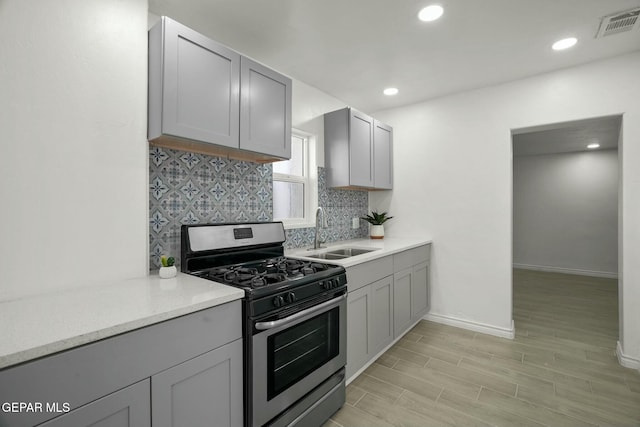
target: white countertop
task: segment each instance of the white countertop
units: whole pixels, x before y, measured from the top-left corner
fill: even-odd
[[[245,295],[243,290],[185,274],[179,273],[175,278],[161,279],[156,275],[89,286],[77,289],[69,289],[55,293],[31,296],[0,303],[0,369],[6,367],[146,326],[176,317],[239,299]]]
[[[173,318],[242,298],[244,290],[179,273],[173,279],[161,279],[156,275],[65,290],[54,293],[28,296],[14,300],[0,302],[0,369]],[[368,253],[338,260],[321,260],[325,262],[347,267],[431,243],[430,240],[415,238],[385,238],[381,240],[363,239],[335,242],[322,249],[310,251],[306,249],[287,250],[286,255],[294,258],[309,259],[310,254],[349,247],[375,250]]]
[[[315,253],[326,252],[342,248],[375,249],[371,252],[342,259],[334,260],[320,260],[323,262],[340,265],[346,267],[352,266],[396,253],[432,243],[431,240],[418,238],[392,238],[386,237],[383,239],[358,239],[346,241],[341,241],[328,244],[326,248],[316,250],[300,249],[287,250],[285,255],[293,258],[306,259],[317,261],[317,259],[310,256]]]

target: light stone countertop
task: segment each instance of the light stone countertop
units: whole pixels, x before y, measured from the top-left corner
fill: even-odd
[[[156,275],[106,283],[45,294],[29,296],[9,301],[0,301],[0,369],[147,326],[166,320],[239,299],[245,295],[243,290],[178,272],[177,277],[170,279],[161,279]],[[317,260],[308,256],[314,253],[325,252],[342,248],[376,249],[368,253],[338,260],[321,260],[324,262],[348,267],[431,243],[429,239],[411,238],[385,238],[381,240],[363,239],[335,242],[320,250],[295,249],[286,251],[285,255],[295,258]]]
[[[180,273],[173,279],[160,279],[157,274],[139,278],[111,282],[80,288],[63,290],[55,293],[30,296],[0,303],[0,369],[146,326],[242,298],[244,294],[243,290],[185,274]]]
[[[285,255],[294,258],[305,259],[349,267],[362,263],[428,244],[432,243],[430,239],[414,238],[394,238],[386,237],[383,239],[359,239],[335,242],[326,245],[326,248],[315,250],[307,248],[287,250]],[[342,259],[333,260],[325,259],[319,260],[312,257],[313,254],[327,252],[342,248],[375,249],[374,251]]]

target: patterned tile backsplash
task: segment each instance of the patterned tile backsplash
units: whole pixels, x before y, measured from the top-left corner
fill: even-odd
[[[351,229],[351,218],[356,217],[362,217],[368,213],[368,191],[340,190],[326,187],[326,176],[324,168],[318,168],[318,205],[323,207],[327,216],[329,225],[328,229],[320,229],[319,233],[322,240],[330,242],[360,238],[368,236],[368,223],[360,220],[360,227],[356,229]],[[286,248],[308,247],[313,245],[315,236],[315,228],[299,228],[286,231],[287,239],[285,243]]]
[[[150,266],[152,270],[160,268],[159,255],[173,255],[178,263],[180,258],[180,228],[182,224],[271,221],[273,217],[273,199],[272,166],[179,151],[150,146],[149,174],[150,192],[149,199],[150,217],[149,230],[150,252]],[[318,168],[318,182],[319,205],[325,208],[329,221],[329,228],[321,230],[322,239],[330,242],[368,236],[367,224],[362,220],[359,229],[351,229],[351,218],[366,215],[368,208],[368,192],[326,189],[324,168]],[[287,229],[286,248],[304,247],[313,244],[315,228]]]

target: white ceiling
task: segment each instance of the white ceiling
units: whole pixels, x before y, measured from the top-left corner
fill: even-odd
[[[367,113],[436,97],[513,80],[630,52],[640,49],[640,30],[594,39],[603,16],[640,6],[640,0],[271,0],[270,0],[149,0],[150,13],[168,16],[279,71],[324,91]],[[415,16],[421,8],[435,1],[446,9],[443,18],[432,23],[419,22]],[[569,36],[578,36],[579,43],[569,51],[557,52],[549,49],[554,40]],[[383,96],[382,89],[389,86],[399,87],[400,93],[394,97]]]
[[[588,150],[586,146],[592,143],[600,144],[599,150],[617,148],[622,119],[619,115],[556,124],[527,129],[518,130],[513,132],[513,156],[540,155],[584,151]]]

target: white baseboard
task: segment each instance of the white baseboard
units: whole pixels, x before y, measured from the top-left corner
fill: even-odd
[[[626,355],[623,353],[620,341],[617,341],[616,352],[620,365],[628,368],[635,369],[640,371],[640,360]]]
[[[560,273],[577,275],[608,278],[615,279],[619,278],[617,272],[608,272],[587,270],[567,268],[535,265],[513,263],[513,268],[539,271]]]
[[[482,333],[509,339],[513,339],[515,336],[515,326],[513,320],[512,320],[510,328],[504,328],[486,324],[469,320],[461,319],[453,317],[429,313],[422,318],[430,321]]]

